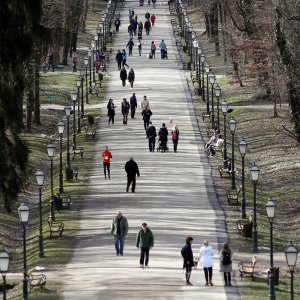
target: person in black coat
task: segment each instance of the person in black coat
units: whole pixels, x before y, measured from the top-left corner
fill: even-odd
[[[116,55],[116,59],[118,67],[118,70],[121,70],[121,65],[123,60],[123,56],[120,50],[119,49]]]
[[[123,118],[123,124],[127,125],[128,115],[130,107],[130,104],[127,102],[126,98],[123,98],[123,101],[121,107]]]
[[[150,120],[150,118],[152,114],[152,113],[150,109],[147,108],[142,111],[142,115],[144,123],[144,129],[146,130],[148,128]]]
[[[120,78],[122,82],[122,86],[125,87],[127,78],[127,72],[125,68],[126,67],[122,67],[121,71],[120,72]]]
[[[132,190],[133,194],[135,192],[136,180],[136,174],[139,178],[140,176],[139,169],[137,164],[134,160],[133,157],[130,157],[130,160],[126,162],[125,166],[125,170],[127,174],[127,183],[126,192],[130,191],[129,190],[130,185],[132,184]]]
[[[109,101],[107,105],[107,109],[108,111],[107,116],[108,114],[109,118],[108,124],[110,124],[111,120],[113,125],[114,123],[115,109],[116,107],[113,102],[113,99],[109,99]]]
[[[166,127],[165,123],[163,123],[162,126],[159,131],[159,140],[161,144],[161,152],[165,152],[167,149],[168,132],[168,131]]]
[[[150,152],[154,152],[155,146],[155,142],[157,134],[156,133],[156,129],[154,125],[153,126],[151,121],[150,120],[149,125],[146,131],[146,135],[149,141],[149,150]]]
[[[131,118],[134,118],[135,114],[135,111],[137,107],[137,100],[134,92],[130,99],[131,116]]]
[[[185,274],[186,278],[186,285],[190,285],[190,286],[194,285],[190,282],[190,279],[192,271],[192,267],[194,266],[194,262],[192,249],[191,246],[193,239],[192,237],[187,237],[186,240],[186,245],[182,247],[181,254],[183,258],[183,268],[185,268],[186,272]]]
[[[115,22],[114,23],[116,30],[117,33],[119,30],[120,25],[121,27],[121,23],[119,18],[116,18]]]
[[[133,88],[133,84],[135,80],[135,74],[133,69],[132,67],[128,73],[128,80],[130,84],[131,88]]]
[[[146,35],[150,35],[149,34],[151,27],[151,23],[149,19],[147,19],[144,24],[145,32],[146,30]]]

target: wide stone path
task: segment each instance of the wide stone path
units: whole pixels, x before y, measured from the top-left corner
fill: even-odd
[[[184,72],[178,69],[177,52],[170,22],[168,6],[158,1],[156,8],[138,6],[136,1],[126,1],[121,16],[122,25],[115,39],[113,57],[117,49],[124,49],[128,40],[128,9],[134,8],[139,20],[144,21],[144,16],[147,10],[156,15],[157,21],[149,36],[143,35],[143,55],[138,57],[137,48],[133,49],[133,56],[128,59],[128,64],[135,69],[136,77],[134,88],[128,86],[122,88],[116,64],[112,63],[109,70],[110,77],[106,99],[113,98],[117,106],[115,124],[108,126],[106,109],[102,110],[101,129],[97,137],[97,151],[91,162],[93,170],[90,179],[89,192],[86,197],[78,237],[78,243],[71,261],[59,275],[63,284],[60,294],[60,299],[117,299],[219,299],[239,299],[236,287],[224,288],[218,262],[220,245],[226,238],[223,213],[218,205],[211,176],[211,171],[203,152],[203,144],[186,84]],[[129,119],[128,125],[122,125],[121,106],[122,97],[129,99],[134,91],[139,102],[145,94],[149,100],[153,114],[152,121],[158,130],[164,121],[171,130],[170,116],[181,130],[177,154],[172,151],[172,143],[169,139],[170,152],[164,153],[150,153],[139,108],[135,119]],[[193,270],[191,281],[195,285],[186,287],[180,251],[187,236],[194,236],[193,250],[196,257],[204,239],[208,239],[215,250],[215,262],[213,279],[214,287],[205,287],[203,270]],[[142,222],[147,222],[154,234],[155,244],[150,253],[149,269],[139,269],[139,251],[135,246],[135,236]],[[117,210],[121,210],[128,219],[130,228],[125,244],[124,256],[116,256],[110,229],[111,221]],[[123,166],[130,156],[134,157],[140,168],[141,177],[137,181],[136,193],[126,193],[126,175]],[[158,45],[163,38],[168,48],[169,60],[161,60],[159,48],[155,59],[150,60],[146,58],[152,39]],[[101,152],[107,144],[112,152],[111,180],[104,180],[101,158]]]

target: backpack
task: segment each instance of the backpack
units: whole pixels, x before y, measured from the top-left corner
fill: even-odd
[[[222,256],[222,264],[224,265],[228,265],[232,263],[231,258],[231,254],[229,252],[225,251],[223,251]]]

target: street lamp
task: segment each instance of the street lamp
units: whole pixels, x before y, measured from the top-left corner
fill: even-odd
[[[22,203],[20,207],[18,209],[19,218],[21,223],[23,227],[23,300],[28,300],[28,287],[27,268],[26,249],[26,225],[28,221],[29,215],[30,210],[26,204]]]
[[[246,211],[245,213],[246,208],[245,189],[245,172],[244,168],[245,164],[245,156],[247,151],[247,147],[248,145],[244,139],[243,139],[239,142],[238,147],[239,145],[239,151],[241,155],[242,159],[242,192],[241,211],[241,218],[244,219],[246,218]]]
[[[269,300],[274,300],[276,299],[275,292],[274,270],[273,261],[273,220],[275,216],[275,209],[276,205],[271,197],[269,197],[266,206],[267,216],[269,220],[270,228],[270,265],[269,284]]]
[[[61,121],[57,124],[58,130],[58,132],[60,140],[60,163],[59,180],[59,194],[60,194],[64,193],[63,182],[63,178],[62,161],[62,138],[64,131],[65,126],[63,122]]]
[[[75,106],[77,99],[78,94],[75,90],[70,93],[72,102],[73,102],[73,147],[76,148],[76,121],[75,117],[76,113],[76,106]]]
[[[228,160],[227,159],[227,147],[226,130],[226,115],[228,111],[228,105],[226,101],[223,101],[221,105],[222,113],[223,111],[224,121],[224,134],[223,155],[224,161]]]
[[[98,33],[94,34],[95,47],[96,51],[96,55],[99,54],[98,50],[99,52],[98,38],[98,34],[96,34]]]
[[[289,268],[290,274],[290,288],[291,300],[295,299],[294,298],[294,289],[293,285],[294,273],[294,269],[296,265],[297,261],[298,253],[298,249],[291,243],[293,242],[289,242],[289,244],[285,251],[286,261]]]
[[[84,116],[84,91],[83,93],[84,83],[85,70],[82,66],[82,68],[80,68],[81,86],[81,118],[85,117]]]
[[[85,79],[86,85],[85,83],[86,93],[86,104],[88,104],[88,71],[89,57],[86,56],[84,59],[85,71]]]
[[[64,107],[65,114],[67,119],[67,167],[70,168],[71,168],[70,157],[70,147],[69,130],[70,120],[71,110],[72,110],[71,106],[68,105]]]
[[[257,182],[259,177],[260,171],[256,165],[255,162],[251,168],[250,167],[250,172],[253,184],[253,199],[254,199],[253,203],[254,207],[253,214],[253,230],[252,247],[252,251],[256,253],[257,252],[258,252],[257,232],[257,228],[256,211],[256,190]]]
[[[102,53],[102,40],[101,42],[100,38],[102,31],[102,27],[100,22],[97,28],[96,27],[96,32],[98,36],[98,45],[99,53]]]
[[[51,192],[50,209],[50,214],[49,218],[54,221],[55,221],[55,217],[53,203],[54,194],[53,189],[53,158],[55,154],[56,145],[54,144],[48,144],[47,149],[48,156],[50,159],[51,164],[50,169],[50,176]]]
[[[92,86],[92,82],[91,79],[92,81],[91,77],[92,79],[91,68],[92,53],[92,49],[90,47],[87,52],[89,59],[89,85],[90,89]]]
[[[208,76],[209,81],[211,85],[211,109],[212,115],[211,113],[212,128],[215,129],[214,118],[214,91],[213,93],[214,88],[215,76],[213,73],[209,73]]]
[[[206,63],[205,67],[206,79],[206,87],[207,91],[206,89],[207,110],[207,114],[211,113],[210,112],[209,103],[209,80],[208,76],[210,72],[210,66]]]
[[[200,55],[200,59],[202,68],[202,100],[205,101],[205,94],[204,79],[204,74],[205,70],[204,66],[205,60],[205,56],[203,53]],[[209,112],[209,106],[207,112],[208,114]]]
[[[45,176],[43,171],[38,169],[35,174],[37,184],[39,192],[39,257],[43,257],[44,255],[43,244],[43,240],[42,215],[42,189],[44,182],[44,178]]]
[[[234,190],[236,189],[235,174],[234,157],[234,138],[236,127],[237,122],[236,121],[233,116],[230,120],[229,122],[229,126],[232,136],[232,147],[231,170],[231,186],[232,190]]]
[[[77,120],[78,124],[77,129],[77,133],[80,133],[81,132],[80,115],[81,115],[80,108],[80,102],[78,99],[77,106],[77,118],[78,116]],[[82,81],[81,83],[81,78],[79,75],[76,79],[76,84],[77,88],[78,98],[80,97],[80,90],[81,85]]]
[[[93,40],[91,41],[92,55],[92,59],[93,75],[93,82],[95,82],[95,67],[94,54],[94,50],[96,46],[96,44],[95,40]]]
[[[8,270],[9,262],[9,256],[7,252],[3,250],[0,253],[0,271],[2,275],[3,283],[3,300],[6,300],[6,274]]]
[[[216,97],[217,97],[217,129],[220,130],[220,123],[219,108],[220,103],[221,89],[219,85],[217,83],[214,88]]]
[[[198,52],[199,42],[197,40],[193,40],[193,46],[195,50],[194,60],[193,69],[194,70],[196,70],[196,75],[198,81],[198,70],[195,68],[198,68]]]

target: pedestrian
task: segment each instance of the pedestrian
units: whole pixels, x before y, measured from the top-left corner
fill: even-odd
[[[192,245],[193,239],[192,237],[187,237],[185,246],[183,246],[181,250],[181,254],[183,258],[183,268],[185,269],[186,285],[192,286],[194,285],[190,282],[191,272],[192,274],[192,269],[194,265],[193,253],[191,245]]]
[[[121,26],[121,22],[119,18],[116,18],[114,23],[116,30],[116,32],[119,32],[119,27]]]
[[[147,108],[142,111],[142,115],[144,123],[144,128],[146,132],[147,127],[148,128],[150,120],[152,113],[152,111],[148,108]]]
[[[114,236],[114,239],[116,254],[118,257],[119,255],[123,256],[123,254],[125,238],[128,232],[129,228],[127,218],[123,216],[122,211],[118,210],[116,215],[113,219],[111,225],[111,234],[115,235]]]
[[[72,62],[73,72],[77,72],[77,58],[74,56],[72,60]]]
[[[124,66],[121,68],[120,74],[120,78],[122,82],[122,86],[125,87],[127,78],[127,72]]]
[[[127,54],[124,48],[122,51],[122,65],[125,66],[126,65],[129,69],[129,65],[126,63],[127,59]]]
[[[166,45],[164,41],[165,40],[162,40],[159,46],[161,53],[161,59],[165,58],[164,57],[164,53],[166,53],[167,49]]]
[[[152,58],[156,58],[155,57],[156,46],[153,40],[151,43],[150,49],[151,51]]]
[[[54,71],[54,58],[53,54],[49,54],[48,59],[48,72],[50,68],[50,66],[51,66],[53,73]]]
[[[151,27],[151,23],[149,19],[147,19],[144,24],[145,32],[146,30],[146,35],[149,35]]]
[[[203,244],[203,246],[201,246],[199,253],[199,259],[200,267],[203,268],[205,276],[205,280],[206,280],[205,286],[209,286],[207,285],[213,286],[212,280],[213,272],[213,258],[212,258],[214,254],[213,252],[213,248],[210,246],[208,241],[206,239]]]
[[[161,152],[166,152],[167,148],[168,132],[167,128],[164,122],[163,124],[162,122],[162,126],[159,131],[159,140],[160,144]]]
[[[121,105],[122,109],[121,107],[123,118],[123,124],[127,125],[128,115],[130,107],[130,105],[127,101],[126,98],[123,98],[122,107]]]
[[[42,67],[43,73],[46,73],[48,68],[48,65],[46,61],[44,60]]]
[[[114,123],[115,109],[116,107],[113,102],[113,99],[109,99],[107,106],[107,111],[108,109],[107,116],[109,117],[108,124],[109,125],[111,121],[113,125]]]
[[[149,101],[148,101],[146,96],[144,96],[142,101],[141,102],[141,109],[142,111],[146,109],[150,109],[150,106]]]
[[[121,65],[123,61],[123,55],[120,50],[118,50],[116,55],[116,59],[118,68],[118,70],[121,70]]]
[[[128,80],[130,84],[131,88],[133,88],[133,84],[135,80],[135,73],[133,69],[134,68],[131,68],[128,74]]]
[[[143,25],[142,21],[141,20],[138,24],[138,32],[141,32],[141,40],[142,38],[142,31],[144,26]]]
[[[224,274],[224,278],[225,286],[231,286],[231,281],[232,263],[232,255],[231,250],[228,243],[224,242],[226,243],[223,243],[221,252],[220,253],[220,272],[223,272]]]
[[[150,19],[150,13],[147,11],[145,14],[145,18],[146,20]],[[150,4],[149,3],[149,5],[150,5]]]
[[[128,26],[128,33],[130,38],[133,38],[133,25],[131,22]]]
[[[126,46],[127,49],[127,46],[129,51],[128,54],[130,56],[132,56],[132,52],[134,44],[133,40],[131,37]]]
[[[139,55],[140,56],[141,56],[142,50],[142,43],[140,38],[138,38],[137,44]]]
[[[141,249],[140,250],[140,268],[144,269],[145,268],[149,268],[148,264],[149,260],[149,253],[150,249],[152,249],[154,245],[154,237],[152,231],[148,228],[147,223],[142,223],[142,227],[137,234],[136,241],[136,247]]]
[[[155,8],[156,0],[152,0],[153,6],[153,8]]]
[[[125,166],[125,170],[127,174],[127,183],[126,192],[130,191],[129,190],[130,185],[132,184],[131,189],[133,193],[135,192],[136,180],[136,176],[140,177],[139,169],[137,164],[134,160],[133,157],[130,157],[130,160],[126,162]]]
[[[151,121],[149,121],[149,125],[147,129],[146,130],[146,135],[148,139],[149,143],[149,150],[150,152],[154,152],[155,147],[155,143],[157,134],[156,133],[156,129],[154,125],[153,125]]]
[[[153,13],[150,18],[150,19],[152,26],[153,28],[155,23],[156,17]],[[152,1],[153,1],[154,0],[152,0]]]
[[[133,30],[134,36],[136,36],[137,31],[138,23],[136,19],[134,19],[132,20]]]
[[[179,129],[177,125],[175,124],[174,124],[171,131],[172,135],[173,146],[174,152],[177,152],[177,148],[179,137]]]
[[[133,93],[133,94],[130,98],[130,104],[131,114],[131,118],[134,118],[135,116],[135,111],[137,107],[137,101],[135,93]]]
[[[108,179],[110,179],[110,159],[112,158],[112,154],[109,150],[107,146],[106,146],[104,151],[102,153],[102,159],[104,171],[105,180],[108,172]]]

